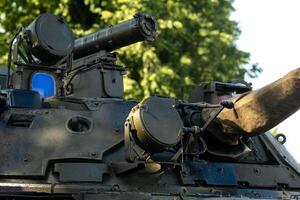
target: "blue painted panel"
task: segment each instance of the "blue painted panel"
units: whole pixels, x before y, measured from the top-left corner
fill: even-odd
[[[189,173],[193,175],[195,180],[203,180],[209,185],[237,185],[237,183],[239,179],[234,167],[230,164],[224,163],[208,163],[204,162],[204,163],[189,162],[185,162],[185,163],[189,168],[191,172]]]
[[[48,74],[44,73],[35,73],[32,78],[32,83],[31,81],[32,86],[32,90],[40,93],[41,97],[45,98],[56,95],[55,94],[55,82],[52,76]]]
[[[6,94],[7,98],[7,105],[8,107],[23,108],[40,108],[42,107],[42,103],[39,92],[26,90],[17,89],[6,89],[0,91],[1,94]]]

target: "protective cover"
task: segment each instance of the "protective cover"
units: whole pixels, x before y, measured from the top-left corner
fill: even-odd
[[[224,109],[220,114],[215,121],[215,126],[210,126],[211,132],[219,139],[229,144],[236,144],[240,135],[254,136],[266,132],[300,109],[300,68],[299,68],[292,71],[280,79],[258,90],[244,94],[235,98],[235,102],[234,109]],[[209,114],[213,111],[210,109]]]
[[[37,58],[46,63],[54,63],[65,56],[71,53],[73,49],[74,43],[74,39],[72,31],[68,25],[63,19],[62,17],[55,16],[49,13],[46,13],[41,15],[26,28],[30,31],[29,42],[29,47],[31,48],[32,52]]]

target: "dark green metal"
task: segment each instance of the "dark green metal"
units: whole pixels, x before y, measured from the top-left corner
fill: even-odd
[[[13,52],[16,69],[10,80],[11,89],[0,91],[0,198],[11,199],[186,199],[296,199],[300,197],[300,171],[299,166],[282,144],[277,141],[269,132],[255,137],[240,137],[238,145],[228,145],[218,140],[209,131],[209,127],[223,125],[212,123],[219,112],[212,112],[209,117],[203,115],[203,109],[210,110],[234,109],[233,102],[221,101],[233,95],[251,91],[251,86],[245,82],[227,83],[216,82],[202,85],[192,94],[190,101],[174,99],[169,97],[151,96],[140,102],[124,100],[123,95],[123,76],[126,71],[124,67],[117,65],[117,55],[113,50],[141,41],[153,41],[157,35],[157,23],[154,17],[142,13],[136,14],[134,18],[87,36],[70,41],[72,35],[66,23],[60,18],[48,13],[39,17],[13,41]],[[51,74],[56,82],[56,95],[42,100],[36,92],[31,91],[31,78],[35,72]],[[20,55],[17,50],[22,42],[27,44],[24,49],[25,55]],[[38,24],[42,24],[45,29],[38,29]],[[36,42],[41,45],[35,47]]]

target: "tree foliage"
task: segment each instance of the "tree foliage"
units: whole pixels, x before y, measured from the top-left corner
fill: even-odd
[[[158,19],[160,33],[156,41],[150,44],[146,43],[138,43],[118,50],[121,64],[127,66],[129,71],[125,79],[126,98],[141,98],[155,93],[182,98],[187,97],[192,87],[204,81],[218,80],[243,79],[246,73],[256,74],[257,70],[247,70],[242,66],[248,62],[249,54],[238,49],[234,43],[240,33],[236,22],[230,20],[230,15],[233,10],[232,0],[163,0],[159,1],[147,0],[33,0],[1,0],[0,5],[0,19],[1,33],[0,38],[2,42],[0,47],[1,63],[5,62],[8,43],[12,35],[19,27],[27,25],[41,13],[48,12],[63,16],[70,25],[77,37],[88,34],[110,25],[132,17],[135,13],[140,11],[149,13]]]

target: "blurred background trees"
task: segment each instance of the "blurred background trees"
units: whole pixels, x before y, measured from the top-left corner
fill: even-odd
[[[232,0],[163,0],[159,1],[147,0],[24,0],[0,0],[0,64],[5,65],[9,40],[19,27],[26,26],[40,14],[46,12],[50,12],[56,15],[63,16],[72,28],[76,37],[85,35],[132,17],[137,11],[146,12],[158,18],[160,33],[156,41],[150,44],[144,43],[135,44],[118,50],[121,64],[128,67],[128,73],[125,79],[125,93],[127,98],[141,99],[152,94],[158,94],[181,98],[187,98],[192,88],[201,82],[214,80],[223,81],[235,79],[243,79],[246,74],[254,78],[260,70],[255,64],[250,70],[244,67],[249,61],[249,53],[241,51],[236,47],[235,43],[240,33],[236,22],[230,20],[230,15],[234,9]]]

